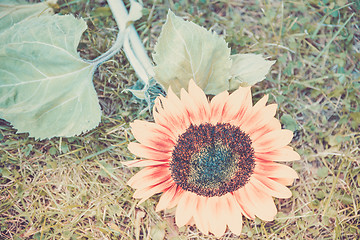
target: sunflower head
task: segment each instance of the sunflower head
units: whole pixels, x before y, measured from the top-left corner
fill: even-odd
[[[220,237],[225,232],[227,227],[236,234],[240,234],[242,227],[242,215],[253,220],[256,216],[264,220],[273,220],[277,212],[272,197],[285,198],[291,197],[291,191],[284,185],[291,185],[298,174],[291,168],[277,162],[297,160],[301,157],[288,145],[293,135],[291,131],[282,129],[278,120],[274,118],[277,104],[266,105],[269,96],[265,96],[253,106],[250,87],[240,88],[231,94],[225,91],[215,96],[209,102],[203,91],[191,79],[187,93],[183,88],[179,98],[169,89],[167,97],[160,96],[156,99],[153,112],[155,123],[137,120],[131,124],[133,134],[139,143],[131,142],[127,148],[141,159],[124,162],[128,167],[145,167],[130,179],[128,184],[135,189],[134,197],[141,199],[140,203],[157,193],[162,193],[156,211],[176,207],[175,219],[179,227],[188,224],[196,224],[200,231],[206,234],[210,232]]]

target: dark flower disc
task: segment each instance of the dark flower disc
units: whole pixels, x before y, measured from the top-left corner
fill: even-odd
[[[197,125],[192,125],[179,137],[172,154],[172,158],[170,164],[171,175],[177,185],[179,185],[182,189],[196,193],[197,195],[209,197],[217,196],[221,196],[229,192],[235,191],[245,185],[249,180],[253,172],[255,166],[254,155],[254,151],[250,137],[238,127],[232,125],[227,123],[220,123],[213,125],[208,123]]]

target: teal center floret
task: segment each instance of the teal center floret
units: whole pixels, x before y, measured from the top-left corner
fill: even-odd
[[[192,125],[180,136],[173,152],[170,167],[172,177],[177,184],[185,190],[190,191],[202,196],[212,197],[213,196],[221,196],[229,192],[235,191],[247,183],[252,173],[255,166],[254,157],[254,151],[251,145],[250,137],[237,127],[227,123],[214,125],[207,123],[196,126]]]

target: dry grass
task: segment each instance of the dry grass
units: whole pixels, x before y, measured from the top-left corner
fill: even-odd
[[[241,238],[264,239],[358,239],[360,235],[360,170],[359,161],[360,129],[360,82],[359,78],[360,38],[359,23],[360,2],[314,0],[308,1],[217,1],[201,0],[192,2],[184,0],[175,3],[171,1],[145,1],[144,16],[135,24],[146,46],[151,53],[164,21],[168,7],[179,15],[224,35],[234,53],[260,53],[277,61],[267,79],[253,88],[254,98],[258,100],[265,92],[270,94],[270,101],[280,104],[277,115],[285,128],[297,130],[291,145],[302,155],[302,160],[290,165],[299,173],[300,179],[291,187],[294,197],[284,200],[275,199],[279,212],[274,222],[252,221],[245,220]],[[129,123],[138,118],[152,120],[148,113],[138,116],[144,106],[121,91],[137,82],[133,71],[121,53],[98,68],[93,81],[103,110],[102,122],[99,127],[81,136],[65,139],[55,138],[38,142],[24,134],[17,134],[6,121],[0,120],[0,239],[216,239],[211,236],[205,236],[193,227],[183,227],[179,229],[174,225],[173,210],[156,213],[155,206],[159,196],[155,196],[138,206],[136,200],[132,199],[133,190],[124,183],[138,170],[124,168],[119,161],[134,159],[125,146],[134,139],[129,130]],[[98,7],[106,7],[106,1],[67,1],[59,3],[61,14],[72,13],[85,19],[89,27],[79,47],[82,57],[92,59],[110,47],[116,36],[116,24],[107,10]],[[239,239],[228,231],[222,239]]]

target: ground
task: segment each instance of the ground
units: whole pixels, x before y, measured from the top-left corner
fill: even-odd
[[[264,81],[255,85],[252,89],[255,102],[266,92],[271,96],[269,102],[278,104],[277,118],[281,119],[284,128],[294,130],[295,134],[291,144],[301,156],[301,160],[290,164],[299,174],[299,179],[290,187],[294,197],[287,199],[274,199],[279,212],[273,222],[245,220],[241,239],[356,239],[360,237],[360,148],[360,79],[360,29],[359,22],[360,2],[340,0],[276,1],[211,1],[207,0],[187,1],[144,1],[143,17],[135,25],[150,57],[169,8],[177,15],[210,29],[225,37],[233,53],[257,53],[277,61]],[[150,112],[139,113],[145,106],[123,90],[135,84],[137,78],[122,51],[99,67],[93,79],[103,112],[101,124],[96,128],[79,136],[68,138],[55,138],[40,141],[23,134],[17,134],[8,122],[0,119],[0,239],[216,239],[212,236],[205,236],[194,227],[177,228],[174,223],[173,210],[155,212],[159,194],[140,205],[132,197],[134,190],[126,185],[127,180],[139,170],[126,168],[119,162],[135,159],[127,149],[127,144],[134,140],[128,124],[137,119],[153,121]],[[56,11],[62,14],[73,14],[86,20],[88,27],[78,48],[82,58],[92,59],[106,51],[116,38],[117,27],[105,0],[60,0]],[[228,230],[222,239],[240,239]]]

